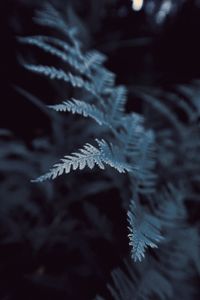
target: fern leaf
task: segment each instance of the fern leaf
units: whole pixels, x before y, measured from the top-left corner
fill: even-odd
[[[130,239],[129,243],[132,247],[132,257],[135,262],[137,261],[141,261],[144,257],[145,251],[147,247],[156,248],[157,248],[157,244],[155,243],[159,243],[163,238],[160,233],[161,225],[159,219],[151,215],[144,211],[137,205],[132,200],[130,206],[130,208],[128,212],[128,218],[130,234],[128,235]]]
[[[92,79],[91,77],[93,84],[98,92],[98,93],[105,94],[110,93],[110,92],[113,88],[115,80],[115,74],[109,71],[102,67],[96,67]]]
[[[103,67],[102,64],[106,61],[107,57],[103,54],[95,50],[88,52],[84,57],[84,62],[87,72],[89,69],[92,75],[91,78],[93,82],[94,85],[98,91],[100,93],[104,92],[106,94],[107,90],[114,86],[115,78],[115,74],[112,72]]]
[[[51,28],[56,29],[65,34],[69,39],[76,52],[77,56],[81,57],[81,53],[80,49],[81,47],[81,43],[80,41],[77,37],[77,33],[78,31],[76,27],[70,26],[69,25],[58,11],[58,10],[54,8],[54,6],[49,3],[47,3],[46,5],[45,3],[43,10],[38,11],[35,18],[34,17],[35,22],[43,26],[46,26]]]
[[[127,100],[126,93],[127,95],[127,91],[125,87],[124,86],[120,86],[113,89],[110,99],[110,106],[109,119],[112,124],[119,122],[119,119],[124,116],[123,115],[125,110],[125,105]]]
[[[34,18],[35,22],[43,26],[47,26],[54,29],[57,29],[62,32],[68,37],[69,37],[71,41],[76,43],[78,42],[76,37],[77,33],[77,32],[76,28],[73,27],[68,25],[61,14],[57,9],[55,9],[53,5],[49,3],[46,3],[43,9],[38,11],[35,17]]]
[[[155,153],[155,138],[154,134],[152,130],[145,130],[143,124],[143,119],[140,115],[132,113],[132,114],[122,118],[123,122],[121,132],[117,135],[122,145],[121,147],[124,154],[131,163],[133,167],[134,172],[131,174],[130,179],[135,190],[143,194],[152,194],[155,190],[156,181],[157,177],[155,173],[156,156]]]
[[[93,119],[100,125],[105,124],[107,123],[104,115],[95,105],[86,103],[86,102],[74,99],[66,101],[65,101],[61,104],[54,105],[48,106],[51,108],[59,112],[64,112],[66,111],[74,113],[72,114],[77,114],[82,115],[85,117],[89,117]]]
[[[35,36],[28,36],[27,39],[29,40],[23,40],[27,38],[25,37],[21,37],[19,38],[22,43],[24,42],[30,44],[28,43],[32,44],[31,38],[36,39],[43,42],[57,47],[61,49],[66,53],[78,58],[79,59],[83,62],[84,62],[85,58],[82,54],[83,53],[79,52],[77,54],[77,49],[72,45],[59,38],[54,37],[45,35],[39,35]],[[30,41],[29,39],[30,37]]]
[[[96,67],[101,65],[105,62],[107,58],[106,55],[103,54],[95,50],[88,52],[85,56],[85,63],[87,68],[96,68]]]
[[[104,141],[105,140],[100,141],[96,139],[100,149],[105,163],[114,168],[118,170],[118,172],[123,173],[126,171],[131,173],[133,170],[132,166],[125,162],[125,158],[120,148],[119,147],[112,144],[109,145],[109,144]]]
[[[136,151],[136,146],[141,136],[144,132],[143,122],[144,120],[143,119],[140,115],[135,113],[131,113],[123,118],[122,128],[118,136],[121,143],[122,143],[123,151],[125,155],[130,156]]]
[[[145,194],[150,194],[154,192],[155,190],[156,181],[157,177],[155,173],[155,165],[156,161],[155,150],[155,138],[153,132],[150,130],[144,132],[142,128],[138,128],[140,134],[138,135],[138,139],[137,143],[133,146],[132,150],[130,153],[130,158],[134,167],[134,173],[132,178],[130,179],[134,182],[135,181],[137,181],[137,189],[140,193]]]
[[[38,37],[39,36],[33,37],[35,36],[31,37],[22,37],[18,39],[21,43],[32,45],[37,47],[50,54],[59,58],[66,63],[67,63],[77,71],[83,74],[87,75],[86,69],[86,65],[79,59],[77,59],[77,55],[74,55],[74,53],[70,53],[66,54],[65,52],[58,49],[44,41],[44,38]]]
[[[64,173],[68,174],[72,170],[78,170],[76,169],[82,170],[87,166],[92,170],[96,164],[100,169],[105,169],[104,163],[114,168],[119,172],[122,173],[126,171],[131,172],[131,167],[127,163],[123,161],[117,149],[110,145],[105,141],[96,139],[99,149],[88,143],[77,153],[73,153],[69,156],[65,156],[61,161],[61,163],[54,165],[52,169],[47,173],[41,176],[32,182],[41,182],[50,179],[54,179]]]
[[[33,72],[36,73],[47,76],[48,77],[51,79],[55,79],[64,81],[69,83],[74,87],[76,87],[84,89],[89,92],[98,97],[98,96],[94,87],[90,82],[82,79],[81,77],[77,76],[74,75],[69,72],[67,73],[64,71],[51,66],[37,65],[28,64],[24,64],[24,67],[28,70]]]

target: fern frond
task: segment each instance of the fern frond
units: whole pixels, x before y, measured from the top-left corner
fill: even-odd
[[[113,86],[115,78],[115,75],[111,72],[101,67],[101,63],[106,60],[106,56],[102,54],[97,51],[92,51],[84,55],[80,52],[78,54],[74,47],[71,46],[65,42],[59,39],[54,38],[47,36],[30,36],[26,37],[19,37],[18,39],[21,43],[35,46],[48,53],[59,58],[66,63],[67,63],[77,71],[84,75],[92,80],[95,87],[98,92],[102,92],[104,86]],[[58,47],[64,50],[61,50],[56,47]]]
[[[110,106],[109,117],[110,123],[118,123],[120,119],[121,117],[122,119],[125,110],[125,106],[127,99],[127,91],[125,87],[123,86],[118,86],[112,90],[112,93],[110,99],[109,98],[110,104],[109,102]]]
[[[155,151],[155,137],[153,131],[149,130],[145,131],[147,132],[140,132],[139,140],[135,146],[135,151],[133,148],[132,151],[132,155],[131,160],[134,166],[135,166],[135,170],[134,174],[133,181],[136,179],[138,183],[138,188],[137,186],[138,191],[139,191],[144,194],[149,194],[154,192],[155,190],[156,181],[157,177],[155,171],[156,158]]]
[[[71,112],[74,114],[78,114],[83,116],[85,117],[89,117],[93,119],[100,125],[106,124],[107,122],[103,113],[103,112],[98,109],[95,105],[86,103],[86,102],[74,99],[66,101],[65,101],[61,104],[54,105],[50,105],[49,108],[51,108],[58,112],[67,112],[65,111]]]
[[[80,44],[76,38],[77,32],[76,28],[73,27],[68,25],[65,21],[63,17],[59,12],[57,9],[55,9],[53,5],[49,3],[46,3],[43,9],[38,11],[35,17],[34,16],[34,21],[39,24],[43,26],[47,26],[54,29],[57,29],[65,34],[70,39],[72,43],[77,45],[77,43],[79,44],[78,47],[79,49]]]
[[[114,146],[110,145],[105,141],[96,139],[99,149],[88,143],[81,149],[80,149],[78,153],[73,153],[69,156],[65,156],[61,163],[57,164],[47,173],[41,176],[32,182],[41,182],[50,179],[54,179],[64,173],[68,174],[72,170],[78,170],[76,169],[82,170],[87,166],[92,170],[96,164],[100,169],[105,169],[104,163],[114,168],[119,172],[122,173],[126,171],[131,172],[131,167],[124,161],[120,155],[120,150],[117,150]]]
[[[113,88],[115,80],[115,74],[111,72],[100,66],[101,67],[96,67],[94,73],[92,69],[93,76],[91,77],[93,84],[95,87],[98,93],[103,94],[105,94],[110,93],[110,92]]]
[[[136,146],[141,136],[144,132],[143,121],[144,121],[141,115],[135,113],[131,113],[123,118],[122,123],[122,128],[118,136],[119,139],[122,144],[123,151],[126,156],[132,156],[133,154],[136,150]]]
[[[58,69],[52,66],[37,65],[31,64],[23,64],[26,69],[35,73],[47,76],[48,77],[51,79],[55,79],[64,81],[71,84],[74,87],[76,87],[84,89],[88,92],[92,93],[93,95],[98,97],[98,96],[94,87],[90,82],[83,79],[79,76],[76,76],[69,72],[67,73],[64,71],[60,69]]]
[[[107,58],[106,55],[103,54],[98,51],[94,50],[92,51],[87,52],[84,58],[85,59],[85,63],[87,68],[95,68],[100,66],[105,62]]]
[[[122,117],[122,128],[118,135],[118,139],[120,140],[122,150],[124,154],[131,163],[133,167],[134,172],[131,174],[130,178],[132,185],[137,193],[139,192],[143,194],[152,194],[155,190],[155,186],[157,181],[157,177],[155,171],[156,158],[155,145],[155,138],[154,134],[152,130],[145,130],[143,123],[143,118],[138,114],[133,113],[127,116]]]
[[[138,204],[137,206],[132,199],[130,206],[130,208],[128,212],[128,218],[130,234],[128,235],[130,239],[129,245],[130,244],[132,248],[132,257],[135,262],[137,261],[141,261],[144,257],[145,251],[147,247],[156,248],[157,248],[157,243],[159,243],[163,238],[160,233],[161,225],[159,219],[149,214],[140,208]]]
[[[85,63],[79,59],[77,59],[77,55],[71,51],[71,53],[68,53],[68,54],[63,51],[58,49],[46,42],[45,42],[44,38],[36,36],[28,37],[21,37],[17,39],[22,43],[32,45],[37,47],[50,54],[59,58],[66,63],[67,63],[77,71],[83,74],[87,75]],[[71,47],[68,47],[68,51],[69,49]]]
[[[114,73],[108,70],[102,65],[106,60],[107,58],[105,54],[101,53],[96,50],[94,50],[87,52],[84,56],[84,63],[86,67],[86,69],[91,71],[92,76],[91,78],[93,82],[99,92],[105,92],[104,90],[109,87],[114,86],[115,77]]]
[[[71,45],[65,41],[59,38],[54,37],[45,35],[39,35],[35,36],[30,36],[27,38],[36,38],[40,41],[42,41],[48,44],[58,47],[63,50],[66,54],[69,54],[73,56],[78,58],[79,59],[83,62],[84,62],[85,58],[82,54],[81,52],[77,52],[77,49],[73,46],[75,45]],[[25,37],[21,38],[24,39],[24,38]]]

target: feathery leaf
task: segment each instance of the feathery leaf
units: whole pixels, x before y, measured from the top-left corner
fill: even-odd
[[[84,89],[89,92],[96,96],[98,96],[94,87],[90,82],[85,80],[79,76],[73,75],[73,74],[69,72],[67,73],[64,71],[60,69],[58,69],[52,66],[37,65],[31,64],[25,64],[27,63],[23,64],[25,68],[32,72],[47,76],[48,77],[51,79],[55,79],[64,81],[69,83],[74,87],[80,88]]]
[[[110,145],[105,141],[96,139],[99,149],[88,143],[81,149],[80,149],[78,153],[72,153],[70,156],[66,156],[61,160],[62,162],[54,165],[52,169],[47,173],[41,176],[32,182],[41,182],[50,179],[54,179],[64,173],[68,174],[72,170],[78,170],[76,169],[82,170],[87,166],[92,170],[96,164],[100,169],[105,169],[104,163],[114,168],[119,172],[122,173],[126,171],[131,172],[131,167],[124,161],[123,161],[121,155],[120,157],[120,152],[117,148]]]
[[[108,112],[109,114],[109,119],[111,124],[118,123],[121,118],[123,117],[125,109],[125,105],[127,100],[126,93],[127,95],[127,91],[125,87],[123,86],[118,86],[112,90],[112,93],[109,100],[109,105],[110,107]]]
[[[87,75],[86,68],[87,67],[83,60],[80,60],[80,59],[76,54],[71,51],[71,53],[67,53],[49,44],[47,38],[45,39],[47,40],[46,43],[44,37],[38,36],[31,36],[29,37],[21,37],[17,39],[22,43],[32,45],[37,47],[50,54],[59,58],[66,63],[67,63],[77,71],[83,74]],[[68,49],[69,51],[69,46]]]
[[[144,256],[145,251],[147,247],[156,248],[157,248],[157,244],[156,243],[160,242],[163,238],[160,233],[161,225],[159,219],[149,214],[140,208],[138,204],[136,205],[134,201],[132,199],[130,206],[130,208],[128,212],[128,218],[130,234],[128,235],[130,239],[129,243],[132,247],[132,257],[136,263],[136,261],[141,261]]]
[[[107,122],[103,113],[103,112],[98,109],[95,105],[86,103],[86,102],[74,99],[66,101],[63,102],[63,103],[55,105],[50,105],[49,108],[51,108],[55,110],[56,111],[64,112],[66,111],[71,112],[74,114],[79,114],[84,116],[85,117],[89,117],[93,119],[100,125],[104,124],[104,126]]]

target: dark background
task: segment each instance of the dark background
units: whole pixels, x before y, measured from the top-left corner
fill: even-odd
[[[106,65],[110,70],[117,74],[117,83],[124,84],[128,86],[147,86],[170,87],[176,84],[188,84],[191,80],[200,78],[200,3],[194,0],[176,1],[175,9],[159,25],[155,20],[155,14],[148,14],[144,7],[140,12],[132,11],[130,0],[124,1],[117,0],[103,1],[100,5],[98,0],[65,1],[71,4],[87,29],[83,36],[86,49],[94,48],[106,54],[108,58]],[[103,242],[99,239],[92,242],[92,248],[97,255],[91,258],[89,251],[84,243],[87,232],[82,233],[80,223],[75,235],[84,248],[85,262],[90,261],[94,272],[98,272],[94,260],[102,267],[103,271],[98,274],[99,278],[94,278],[85,267],[81,268],[79,263],[82,258],[79,253],[69,248],[73,234],[69,236],[67,242],[56,243],[53,247],[46,242],[38,246],[40,240],[38,236],[42,229],[45,237],[49,238],[47,232],[56,211],[64,210],[64,204],[49,203],[46,199],[51,192],[50,187],[36,189],[31,186],[29,181],[32,175],[25,175],[18,185],[18,181],[21,175],[16,172],[15,177],[10,176],[9,194],[20,186],[17,199],[24,198],[24,190],[21,185],[27,185],[30,193],[34,188],[34,196],[39,207],[39,219],[46,220],[34,232],[30,240],[18,235],[10,224],[5,225],[10,214],[14,214],[13,228],[17,224],[23,227],[23,220],[30,219],[29,215],[21,214],[22,207],[19,214],[14,213],[5,198],[1,205],[1,221],[2,225],[0,235],[2,242],[0,248],[0,299],[83,299],[92,299],[96,292],[107,294],[105,286],[109,278],[110,270],[115,267],[129,250],[126,239],[127,231],[117,228],[115,233],[120,239],[112,243],[118,248],[113,255],[112,245]],[[1,24],[0,28],[1,32],[0,61],[1,93],[0,128],[9,129],[13,136],[5,134],[5,140],[13,143],[16,148],[22,143],[27,147],[28,151],[33,149],[32,139],[50,135],[50,121],[35,105],[15,88],[20,87],[35,95],[45,104],[58,102],[56,90],[50,86],[49,82],[41,79],[23,69],[19,62],[22,56],[32,57],[34,50],[26,50],[24,46],[19,45],[16,36],[20,35],[24,36],[40,33],[40,29],[32,20],[35,10],[39,8],[44,1],[14,0],[2,0],[0,4]],[[114,189],[104,193],[100,208],[107,206],[107,215],[116,222],[123,219],[126,228],[126,218],[116,210],[113,214],[112,207],[107,204],[109,198],[115,197],[118,204],[119,197]],[[71,208],[69,220],[72,216],[84,220],[82,210],[76,205]],[[62,195],[68,192],[61,179],[57,188]],[[65,235],[63,227],[55,229],[57,235]],[[58,7],[62,7],[63,0],[53,1]],[[45,55],[38,53],[36,59],[42,61]],[[155,1],[158,13],[162,1]],[[2,175],[0,187],[3,191],[4,179]],[[48,167],[53,159],[51,158],[46,163]],[[47,151],[45,146],[41,146],[43,152]],[[58,150],[56,157],[61,157]],[[141,105],[136,103],[136,109]],[[97,194],[95,201],[99,201]],[[79,182],[84,182],[82,177]],[[85,276],[76,275],[80,273]],[[16,181],[16,185],[11,185]]]

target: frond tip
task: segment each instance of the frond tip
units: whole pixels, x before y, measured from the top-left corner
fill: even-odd
[[[145,251],[147,247],[156,248],[157,248],[157,244],[156,243],[160,242],[163,238],[160,233],[161,225],[159,219],[151,215],[144,211],[137,205],[132,200],[131,202],[130,209],[128,212],[128,218],[130,234],[128,235],[130,239],[129,243],[132,247],[132,257],[136,263],[136,261],[141,261],[144,256]]]
[[[50,105],[49,108],[53,109],[58,112],[65,112],[67,111],[72,113],[73,114],[77,114],[81,115],[85,117],[89,117],[93,119],[100,125],[105,124],[106,122],[105,117],[102,111],[99,110],[95,105],[86,103],[86,102],[74,99],[66,101],[65,101],[60,104],[54,105]]]
[[[33,182],[42,182],[49,179],[54,179],[64,173],[68,174],[72,170],[77,170],[77,169],[81,170],[88,166],[92,170],[96,164],[100,169],[105,169],[104,163],[114,168],[119,172],[122,173],[126,171],[130,172],[131,168],[124,160],[123,162],[123,157],[121,157],[119,149],[111,144],[108,144],[104,139],[100,140],[96,139],[99,149],[88,143],[84,145],[83,149],[80,149],[78,153],[73,153],[69,156],[65,156],[61,161],[61,163],[55,164],[51,170],[47,173],[32,181]]]

